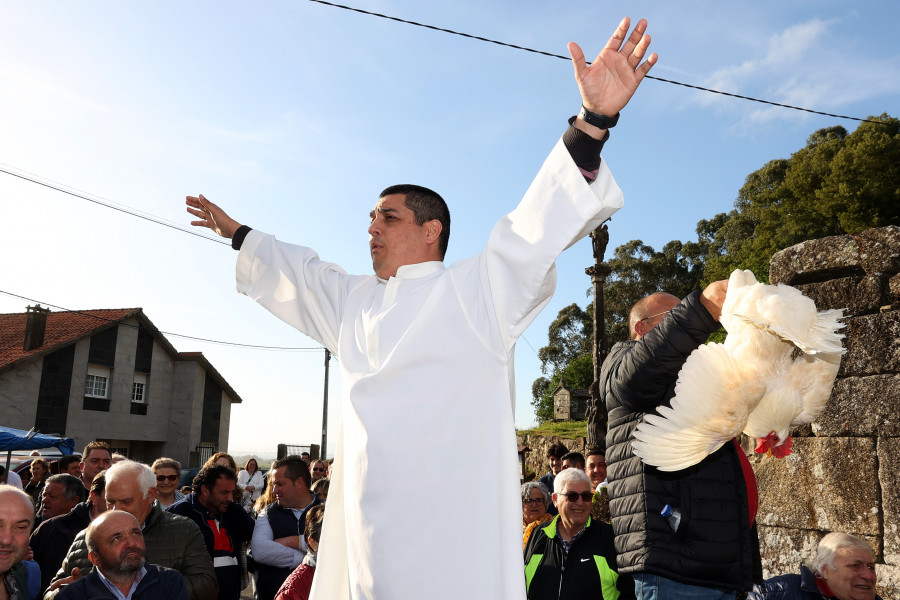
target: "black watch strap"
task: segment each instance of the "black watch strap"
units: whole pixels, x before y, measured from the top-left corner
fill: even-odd
[[[582,105],[580,112],[578,117],[589,124],[602,129],[609,129],[615,126],[618,121],[620,113],[618,113],[611,117],[592,112],[588,110]]]

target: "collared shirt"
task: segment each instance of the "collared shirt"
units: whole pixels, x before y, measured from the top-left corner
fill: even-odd
[[[123,595],[121,591],[112,583],[107,579],[99,568],[97,570],[98,575],[103,583],[115,596],[118,600],[130,600],[137,587],[147,571],[143,566],[136,576],[134,580],[127,596]]]
[[[570,541],[565,541],[560,534],[560,541],[563,548],[565,554],[568,554],[574,542],[582,536],[586,529],[586,526],[582,526],[578,533],[575,534]]]
[[[6,590],[9,600],[19,600],[19,596],[15,580],[14,574],[12,569],[10,569],[1,580]]]

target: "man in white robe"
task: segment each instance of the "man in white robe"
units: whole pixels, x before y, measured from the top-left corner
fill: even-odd
[[[548,302],[556,285],[555,259],[562,251],[589,233],[624,204],[622,195],[604,163],[590,185],[561,140],[555,147],[518,207],[496,224],[482,253],[447,267],[442,263],[450,217],[420,219],[406,203],[405,194],[385,192],[371,213],[370,246],[375,275],[351,276],[307,248],[291,245],[243,226],[202,196],[187,198],[188,211],[201,220],[191,222],[238,241],[237,288],[280,318],[330,349],[339,360],[343,380],[342,421],[312,594],[316,600],[371,599],[521,600],[525,596],[521,542],[521,512],[514,421],[513,360],[516,340]],[[605,140],[613,121],[656,60],[655,53],[643,61],[650,40],[642,19],[629,36],[630,20],[624,19],[592,65],[587,66],[580,47],[569,45],[584,109],[572,126],[596,140]],[[421,469],[396,470],[390,466],[399,454],[413,452]],[[449,458],[459,446],[481,459],[474,466]],[[467,493],[444,496],[447,481],[464,481]],[[445,515],[466,515],[464,521]]]

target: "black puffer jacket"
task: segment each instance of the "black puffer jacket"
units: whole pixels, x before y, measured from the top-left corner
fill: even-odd
[[[695,466],[669,474],[645,465],[632,453],[632,432],[647,413],[655,413],[659,406],[668,406],[673,396],[678,373],[690,353],[702,344],[719,325],[701,304],[699,292],[693,292],[669,313],[662,322],[640,339],[616,344],[601,368],[600,383],[608,411],[609,427],[606,439],[610,505],[619,573],[651,573],[686,584],[738,591],[749,590],[755,581],[761,581],[761,568],[755,527],[750,527],[747,489],[736,444],[727,444]],[[660,512],[667,503],[683,515],[675,533]]]

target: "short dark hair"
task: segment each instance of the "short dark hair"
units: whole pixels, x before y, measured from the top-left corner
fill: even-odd
[[[224,465],[212,464],[202,468],[194,478],[192,482],[192,491],[196,494],[201,493],[201,487],[206,487],[211,491],[220,477],[224,477],[229,480],[236,481],[236,476],[233,470],[229,467]]]
[[[63,485],[63,494],[68,501],[75,497],[82,498],[84,491],[84,487],[81,480],[69,474],[58,474],[50,477],[45,480],[45,487],[53,483],[59,483]]]
[[[308,510],[305,516],[306,522],[305,521],[304,535],[307,540],[312,539],[319,543],[324,515],[325,504],[317,504]]]
[[[551,444],[547,449],[546,454],[547,458],[554,458],[561,459],[564,455],[568,453],[567,447],[561,443],[557,443],[555,444]]]
[[[582,453],[575,451],[571,451],[560,458],[564,461],[569,460],[570,462],[574,462],[580,465],[579,469],[584,470],[585,466],[585,459]]]
[[[61,473],[67,469],[70,464],[75,463],[81,463],[81,457],[74,454],[61,457],[57,462],[58,471]]]
[[[311,478],[309,468],[305,461],[298,455],[289,455],[272,463],[270,473],[276,469],[282,467],[286,467],[285,473],[285,477],[293,481],[299,478],[302,478],[308,489],[311,484]]]
[[[443,227],[439,238],[439,251],[442,260],[445,255],[449,244],[450,228],[450,214],[446,203],[441,196],[432,190],[424,187],[412,184],[397,184],[389,187],[382,191],[379,198],[383,198],[388,195],[401,194],[405,196],[405,206],[413,212],[416,224],[420,226],[431,220],[438,220]]]
[[[87,444],[84,449],[82,453],[81,460],[82,461],[88,457],[91,451],[97,449],[101,450],[105,450],[111,457],[112,453],[109,444],[105,442],[99,441],[92,441]]]

